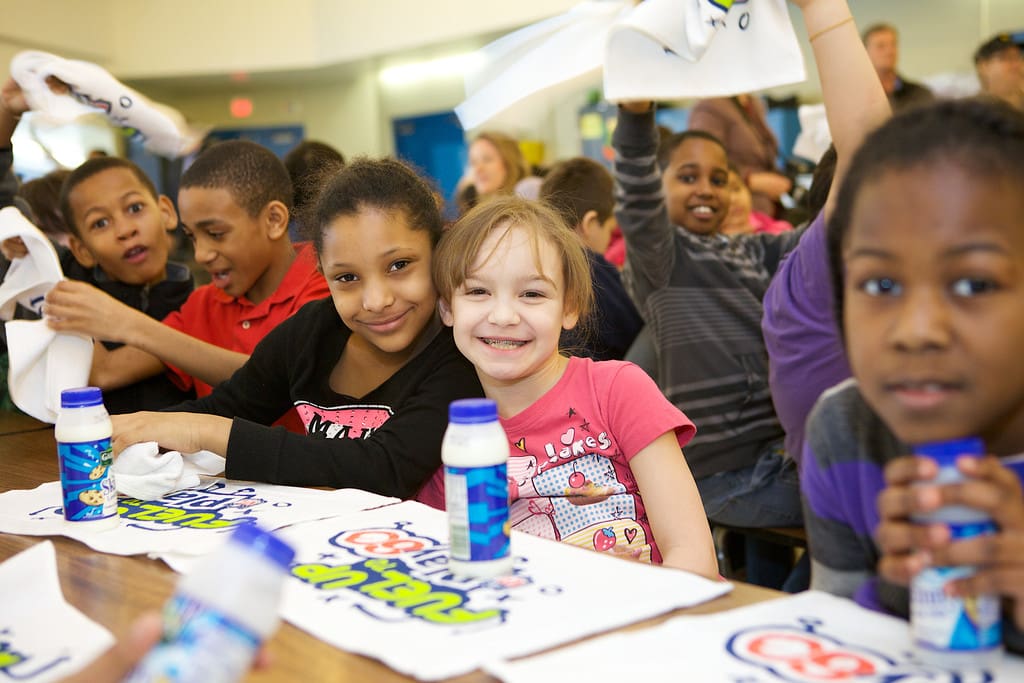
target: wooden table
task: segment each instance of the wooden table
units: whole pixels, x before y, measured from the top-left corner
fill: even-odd
[[[56,550],[60,581],[66,600],[90,618],[104,625],[118,636],[124,634],[134,619],[144,610],[157,610],[171,594],[177,575],[161,562],[140,556],[126,557],[99,553],[76,541],[62,537],[51,537]],[[284,622],[267,647],[273,664],[265,671],[251,673],[245,680],[254,682],[287,681],[373,681],[383,683],[413,680],[374,660],[339,650]],[[2,432],[3,426],[21,424],[17,416],[0,411],[0,492],[13,489],[27,489],[58,478],[56,451],[51,429],[37,427],[28,431]],[[745,584],[737,584],[731,593],[695,608],[680,610],[641,623],[648,626],[678,614],[713,613],[782,596],[777,592]],[[0,533],[0,562],[45,539]],[[462,683],[493,681],[491,677],[477,671],[452,680]]]
[[[29,431],[46,430],[52,428],[52,425],[38,420],[23,413],[7,411],[0,411],[0,435],[5,435]]]

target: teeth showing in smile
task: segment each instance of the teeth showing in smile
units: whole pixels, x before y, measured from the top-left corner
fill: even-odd
[[[904,382],[897,387],[904,390],[916,391],[924,393],[936,393],[944,391],[948,389],[949,385],[934,381],[929,381],[925,382]]]
[[[692,213],[699,215],[708,216],[713,215],[714,211],[711,207],[704,205],[692,207]]]
[[[493,348],[500,349],[512,349],[517,348],[525,344],[527,342],[508,339],[504,339],[482,338],[482,341]]]

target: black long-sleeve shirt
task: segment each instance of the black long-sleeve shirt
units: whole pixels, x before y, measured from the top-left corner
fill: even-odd
[[[451,400],[484,395],[474,369],[456,348],[450,329],[444,327],[420,353],[377,388],[360,398],[335,393],[328,381],[352,333],[340,319],[330,298],[311,302],[269,333],[258,345],[247,363],[210,395],[174,408],[233,418],[226,456],[226,477],[298,486],[353,487],[385,495],[409,498],[441,467],[440,450]],[[305,436],[269,425],[294,405],[308,430]]]

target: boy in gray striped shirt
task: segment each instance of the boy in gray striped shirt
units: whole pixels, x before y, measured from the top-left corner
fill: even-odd
[[[775,413],[768,385],[768,359],[761,331],[762,297],[781,258],[799,239],[800,232],[727,237],[718,232],[729,207],[727,156],[719,140],[708,134],[692,130],[675,136],[662,146],[661,171],[653,106],[646,102],[622,105],[613,138],[618,205],[615,213],[628,245],[624,281],[652,333],[658,359],[656,380],[670,401],[687,412],[699,428],[685,455],[697,482],[709,520],[716,523],[752,527],[802,525],[798,477],[794,461],[783,452],[783,432]],[[748,581],[780,588],[792,561],[787,548],[753,547],[756,558],[748,558]]]

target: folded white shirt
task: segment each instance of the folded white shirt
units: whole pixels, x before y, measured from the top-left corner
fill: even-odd
[[[102,113],[116,125],[125,128],[132,128],[148,150],[162,156],[177,157],[186,155],[198,148],[208,129],[189,125],[179,111],[151,100],[120,82],[102,67],[89,62],[66,59],[49,53],[37,51],[24,51],[15,55],[10,64],[10,74],[21,88],[32,111],[58,123],[66,123],[86,114]],[[54,76],[70,86],[71,95],[54,93],[46,83],[48,76]]]
[[[177,451],[160,452],[156,442],[141,442],[127,447],[116,457],[112,467],[116,488],[119,493],[143,500],[156,500],[176,490],[196,487],[200,482],[199,475],[218,475],[224,471],[225,458],[205,450],[183,455]]]
[[[8,384],[11,400],[24,412],[40,420],[51,423],[56,422],[61,390],[85,386],[88,382],[93,352],[93,340],[76,335],[55,332],[42,320],[19,320],[6,322],[9,367]],[[45,294],[63,277],[58,257],[49,239],[14,207],[0,208],[0,241],[19,236],[28,250],[28,255],[13,261],[0,287],[0,318],[10,320],[18,303],[40,314]]]

